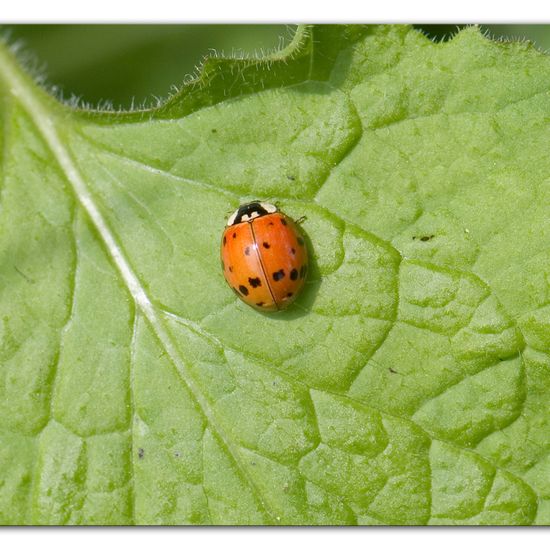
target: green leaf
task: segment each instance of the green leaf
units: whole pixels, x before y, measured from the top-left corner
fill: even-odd
[[[1,182],[0,202],[0,522],[10,524],[550,524],[550,357],[549,146],[550,58],[525,43],[494,43],[471,27],[437,45],[407,26],[299,28],[289,48],[262,60],[210,59],[199,76],[156,110],[127,113],[85,112],[59,103],[31,81],[5,46],[0,51]],[[264,316],[234,298],[219,269],[219,240],[228,213],[250,197],[277,200],[284,211],[296,218],[304,215],[313,267],[305,292],[290,310]]]

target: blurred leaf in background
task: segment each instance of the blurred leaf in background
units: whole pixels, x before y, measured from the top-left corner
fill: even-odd
[[[164,97],[169,93],[172,86],[181,84],[185,76],[194,72],[204,56],[213,52],[228,55],[257,55],[285,44],[292,38],[294,27],[282,25],[21,25],[8,27],[14,40],[20,39],[29,51],[33,53],[42,73],[46,73],[48,82],[59,87],[66,98],[75,95],[96,106],[101,101],[110,101],[116,106],[131,107],[133,98],[137,106],[145,101],[151,102],[153,96]]]
[[[22,25],[9,27],[12,39],[20,39],[33,54],[48,82],[60,88],[65,99],[74,95],[95,106],[109,100],[116,107],[128,108],[133,104],[153,104],[155,97],[166,97],[172,86],[181,84],[185,76],[194,72],[204,55],[213,51],[227,55],[255,55],[288,44],[296,26],[290,25],[87,25]],[[482,25],[482,29],[497,39],[530,39],[542,50],[550,49],[550,25]],[[447,40],[466,24],[433,25],[415,25],[436,41]]]
[[[550,50],[550,25],[509,24],[503,25],[492,24],[488,25],[481,24],[480,26],[482,31],[495,40],[528,40],[534,43],[539,50]],[[420,29],[428,36],[436,41],[447,40],[453,36],[458,30],[469,25],[463,24],[426,24],[413,26]]]

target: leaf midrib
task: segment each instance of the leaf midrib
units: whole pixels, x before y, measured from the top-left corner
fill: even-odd
[[[270,510],[259,488],[243,465],[239,453],[217,420],[214,412],[198,386],[190,375],[186,363],[179,353],[171,337],[139,279],[135,273],[95,202],[77,165],[58,134],[57,127],[60,122],[60,117],[45,105],[40,96],[43,92],[19,69],[17,62],[4,44],[0,44],[0,78],[5,81],[11,94],[21,105],[27,113],[59,165],[78,202],[87,214],[108,254],[111,258],[137,308],[145,317],[179,375],[195,399],[213,432],[219,437],[227,449],[237,467],[255,495],[263,510],[269,517],[272,523],[276,523],[276,514]],[[133,379],[133,361],[130,365],[130,379]],[[134,403],[133,387],[131,388],[131,399]]]

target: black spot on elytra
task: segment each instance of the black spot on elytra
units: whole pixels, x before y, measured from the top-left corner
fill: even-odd
[[[300,278],[304,278],[307,272],[307,266],[305,263],[300,269]]]
[[[225,247],[226,243],[226,237],[224,234],[223,240],[223,244]]]
[[[232,235],[233,239],[235,239],[237,235],[236,232],[235,233],[234,231]]]
[[[249,277],[248,279],[249,283],[252,287],[252,288],[256,288],[260,286],[261,286],[261,281],[259,277],[253,278]]]
[[[287,221],[283,218],[281,218],[281,221],[282,225],[286,225],[285,226],[287,225]]]
[[[304,246],[304,241],[302,237],[298,236],[297,239],[297,241],[300,246]]]
[[[251,247],[247,246],[244,251],[244,254],[248,256],[249,254],[250,256],[250,248]]]
[[[228,268],[230,272],[233,272],[233,270],[232,266],[229,266]]]
[[[273,226],[274,224],[271,220],[268,224],[269,226]]]
[[[256,306],[262,307],[264,304],[264,302],[262,301],[258,302],[257,301]]]
[[[138,458],[141,459],[144,457],[144,450],[143,448],[139,448],[138,451]]]
[[[270,247],[270,244],[267,242],[263,242],[263,247],[267,249],[271,248]]]
[[[293,294],[294,293],[291,292],[287,293],[287,297],[289,297],[289,298],[293,296]]]
[[[274,281],[278,281],[284,278],[285,274],[283,269],[281,269],[278,271],[273,273],[272,276],[274,280]]]
[[[294,281],[295,280],[298,278],[298,270],[295,268],[294,267],[290,273],[290,279]]]
[[[239,288],[240,293],[245,296],[247,296],[249,293],[248,288],[246,286],[242,285],[240,285]]]
[[[296,250],[293,248],[291,248],[291,252],[293,256],[294,255],[296,254]]]

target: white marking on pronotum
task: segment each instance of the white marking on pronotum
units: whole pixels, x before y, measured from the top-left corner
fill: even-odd
[[[242,214],[240,221],[243,222],[249,221],[255,218],[260,216],[260,211],[252,210],[248,213]],[[254,201],[256,203],[268,213],[270,214],[276,212],[277,212],[277,207],[269,203],[264,202],[260,202]],[[242,205],[228,218],[227,226],[230,226],[234,224],[237,217],[242,207],[247,205]]]

